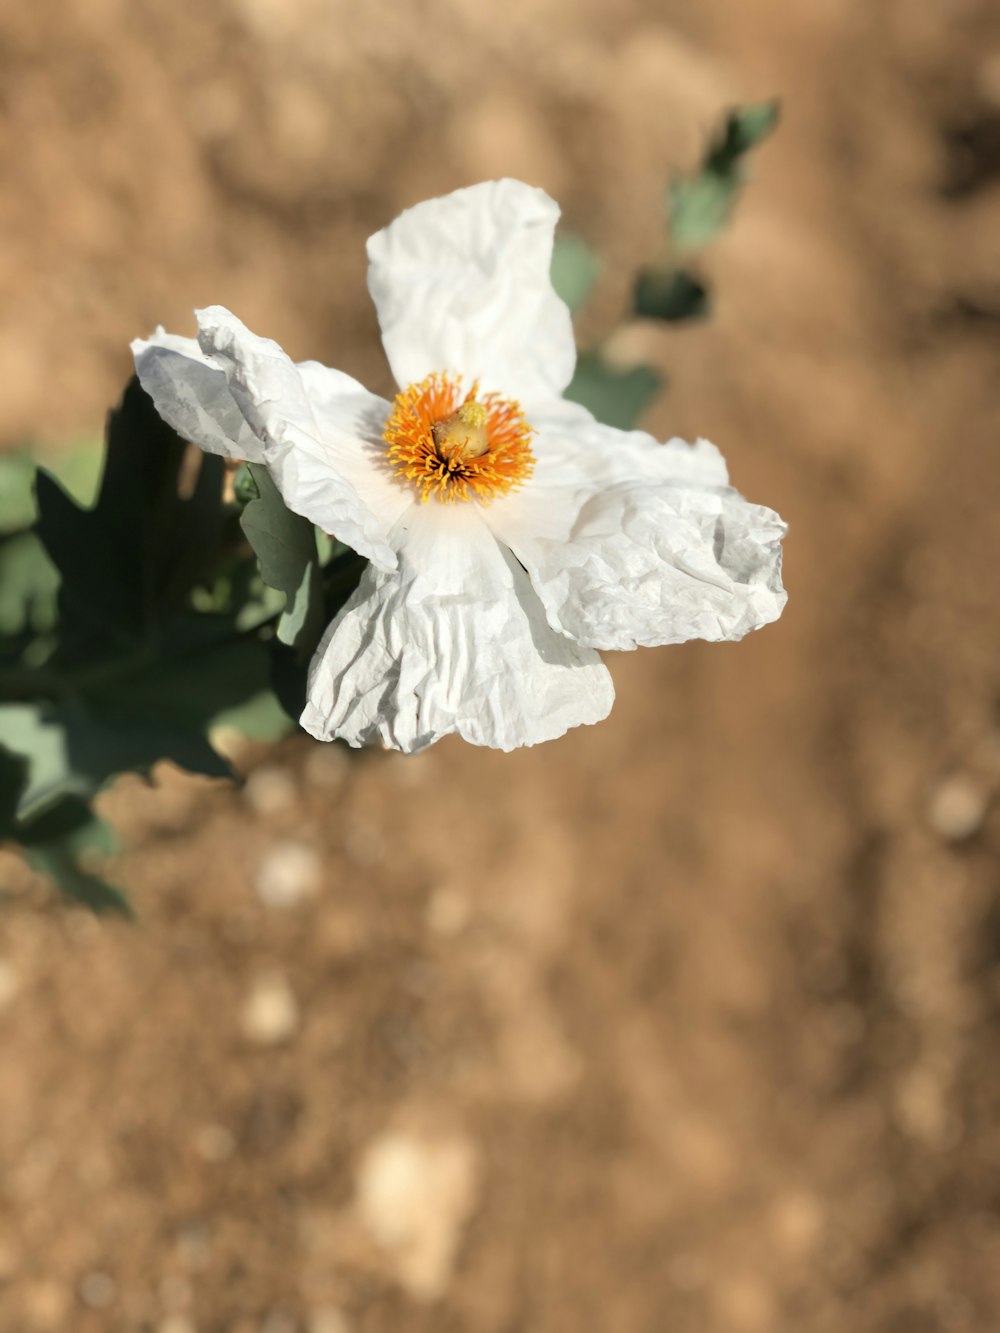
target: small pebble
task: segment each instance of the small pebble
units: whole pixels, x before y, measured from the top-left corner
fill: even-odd
[[[166,1316],[157,1326],[157,1333],[197,1333],[196,1326],[185,1314],[173,1313]]]
[[[271,1045],[280,1043],[290,1038],[296,1031],[299,1021],[299,1011],[295,997],[284,977],[279,974],[264,974],[256,979],[244,1005],[242,1016],[242,1027],[245,1036],[257,1045]]]
[[[967,774],[957,773],[943,780],[931,795],[927,812],[928,821],[933,831],[946,841],[960,842],[974,835],[981,828],[989,803],[989,794],[984,788]]]
[[[427,926],[432,933],[444,938],[452,938],[460,934],[468,923],[470,915],[470,906],[468,898],[458,889],[446,884],[434,890],[427,904],[426,915]]]
[[[946,1073],[932,1065],[917,1065],[899,1079],[894,1098],[895,1121],[905,1133],[926,1147],[941,1149],[961,1136],[961,1126],[953,1112]]]
[[[220,1124],[206,1124],[197,1131],[195,1142],[196,1151],[205,1162],[220,1163],[231,1157],[235,1149],[235,1140],[229,1130]]]
[[[317,892],[321,878],[321,864],[318,852],[303,843],[282,842],[274,845],[264,856],[255,874],[255,886],[259,898],[266,906],[277,909],[291,908]]]
[[[479,1174],[477,1153],[472,1143],[461,1136],[428,1139],[416,1134],[389,1131],[376,1138],[364,1152],[359,1171],[357,1203],[362,1222],[393,1267],[398,1281],[417,1300],[439,1299],[447,1288],[462,1234],[475,1205]]]
[[[85,1275],[80,1282],[78,1290],[80,1299],[83,1304],[93,1309],[106,1309],[112,1305],[116,1296],[116,1285],[111,1276],[103,1272],[95,1271]]]
[[[247,778],[243,790],[243,799],[254,812],[263,816],[273,816],[294,808],[298,801],[298,792],[294,778],[287,770],[276,766],[265,766],[252,771]]]

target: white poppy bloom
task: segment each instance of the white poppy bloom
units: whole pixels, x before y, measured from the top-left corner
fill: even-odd
[[[220,306],[198,311],[198,340],[158,332],[133,344],[138,375],[162,416],[185,438],[214,453],[267,465],[288,506],[369,559],[359,586],[328,628],[311,664],[302,726],[316,737],[416,751],[454,731],[470,742],[506,750],[555,738],[573,726],[602,720],[613,706],[613,683],[597,652],[700,640],[733,640],[779,617],[785,602],[780,576],[781,519],[730,488],[723,458],[709,442],[657,441],[643,432],[613,430],[562,397],[577,358],[569,311],[550,285],[550,262],[558,207],[543,191],[509,179],[481,184],[412,207],[368,241],[369,281],[390,366],[401,391],[390,404],[341,372],[311,361],[298,364]]]

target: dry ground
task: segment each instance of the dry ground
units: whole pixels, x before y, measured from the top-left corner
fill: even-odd
[[[217,5],[41,0],[0,11],[0,436],[61,438],[94,428],[127,374],[127,340],[159,323],[189,331],[191,306],[221,301],[299,356],[318,356],[381,388],[388,382],[364,288],[363,238],[409,201],[504,172],[545,185],[610,264],[588,331],[615,319],[629,270],[653,246],[666,164],[687,162],[725,104],[780,92],[787,121],[765,153],[737,225],[712,256],[718,318],[694,331],[633,330],[620,350],[655,358],[673,380],[649,427],[718,441],[741,488],[789,518],[786,618],[742,645],[694,645],[613,659],[619,701],[610,722],[509,758],[445,742],[423,757],[345,756],[298,740],[264,756],[243,792],[163,773],[160,791],[126,781],[105,801],[127,836],[118,871],[142,914],[138,927],[98,924],[52,900],[6,857],[0,871],[17,896],[0,917],[0,1330],[22,1333],[991,1333],[1000,1327],[1000,898],[1000,616],[998,612],[1000,428],[1000,16],[991,0],[620,0],[510,0],[500,9],[463,0],[359,5],[346,0],[220,0]]]

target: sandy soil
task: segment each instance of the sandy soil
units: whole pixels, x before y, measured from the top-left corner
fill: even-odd
[[[127,340],[159,323],[186,331],[192,305],[221,301],[299,356],[318,356],[381,388],[388,381],[364,287],[363,238],[409,201],[480,178],[513,173],[546,186],[609,264],[586,334],[614,320],[630,270],[653,246],[666,165],[687,162],[725,104],[780,92],[787,110],[734,228],[711,258],[718,317],[694,331],[630,330],[621,354],[654,358],[673,383],[648,423],[657,433],[707,434],[725,449],[738,486],[788,517],[786,618],[742,645],[691,645],[612,659],[619,700],[610,722],[509,758],[447,742],[415,760],[291,743],[244,759],[253,772],[243,791],[163,773],[157,791],[127,780],[104,800],[127,838],[117,871],[142,913],[138,927],[99,923],[56,902],[4,855],[0,875],[14,896],[0,918],[0,1329],[14,1333],[587,1333],[993,1333],[1000,1324],[1000,898],[1000,617],[997,606],[1000,391],[1000,16],[990,0],[760,1],[508,0],[501,18],[469,0],[362,6],[336,0],[224,0],[209,6],[41,0],[0,12],[1,438],[64,438],[94,429],[127,374]]]

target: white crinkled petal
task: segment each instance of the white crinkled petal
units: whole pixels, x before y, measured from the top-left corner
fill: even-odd
[[[733,640],[778,618],[787,600],[781,584],[781,540],[786,527],[773,511],[749,503],[734,489],[704,490],[663,483],[648,485],[628,483],[591,498],[580,511],[569,540],[514,541],[512,548],[527,569],[554,628],[591,647],[621,650],[701,639]]]
[[[569,460],[571,468],[583,468],[594,486],[605,486],[642,477],[650,480],[687,481],[710,485],[727,485],[729,480],[725,461],[715,445],[701,437],[692,444],[676,436],[663,444],[647,432],[636,430],[623,431],[600,422],[584,407],[564,399],[528,405],[525,409],[527,419],[535,431],[534,450],[543,473],[550,459],[556,459],[561,470]]]
[[[411,510],[394,533],[401,558],[399,570],[391,575],[368,567],[356,592],[331,625],[313,659],[302,726],[320,740],[342,738],[355,747],[377,741],[406,752],[415,752],[453,732],[470,742],[505,750],[556,738],[571,727],[604,719],[613,704],[612,680],[597,654],[553,632],[524,572],[492,536],[473,505],[447,507],[432,502]]]
[[[383,568],[394,569],[397,557],[386,537],[401,513],[413,502],[412,490],[395,479],[387,468],[381,432],[390,406],[348,376],[310,361],[296,366],[276,343],[251,333],[231,312],[217,306],[197,311],[200,347],[207,358],[224,369],[232,397],[256,439],[263,443],[263,457],[287,505]]]
[[[542,433],[537,444],[537,472],[521,493],[498,502],[486,513],[490,526],[526,568],[554,629],[594,648],[624,650],[697,639],[732,640],[778,618],[787,600],[781,581],[781,542],[786,526],[773,511],[751,504],[725,483],[725,468],[717,449],[701,440],[694,448],[676,440],[662,446],[636,432],[623,433],[601,425],[574,449],[564,437]]]
[[[205,354],[194,339],[169,334],[159,327],[148,340],[134,340],[131,346],[140,383],[153,400],[159,414],[180,436],[207,451],[227,458],[263,462],[263,444],[251,429],[233,398],[225,370],[211,357]]]
[[[550,273],[553,236],[560,209],[544,191],[510,179],[486,182],[412,207],[368,241],[369,289],[376,306],[386,352],[396,381],[404,387],[436,371],[452,371],[480,381],[483,391],[495,391],[522,401],[557,397],[572,378],[576,355],[570,312],[552,288]]]
[[[644,484],[659,482],[716,488],[728,486],[727,466],[718,449],[708,441],[700,438],[693,445],[676,437],[663,444],[644,432],[617,430],[596,421],[589,411],[564,399],[528,409],[527,418],[535,431],[532,446],[536,461],[533,475],[520,489],[493,501],[485,511],[486,520],[499,539],[514,547],[516,541],[546,537],[555,540],[568,540],[581,510],[593,495],[622,483],[640,481]]]

